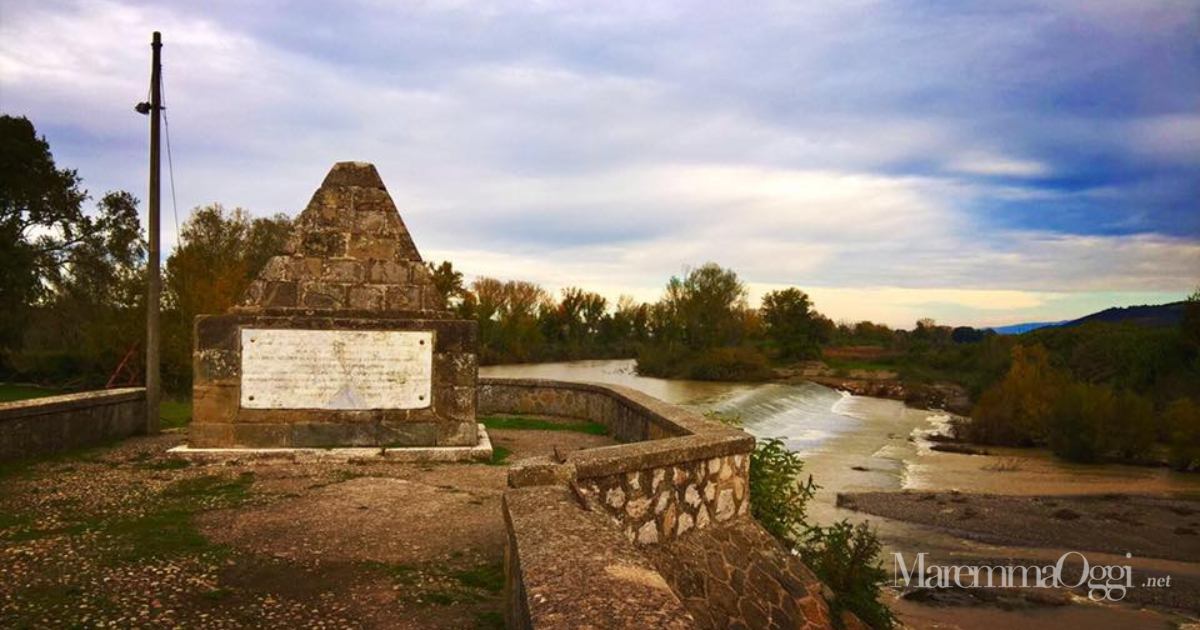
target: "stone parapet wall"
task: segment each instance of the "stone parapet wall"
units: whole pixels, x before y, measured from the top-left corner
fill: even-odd
[[[503,510],[508,536],[505,558],[506,588],[506,627],[513,629],[620,628],[662,628],[683,630],[697,627],[691,615],[662,575],[636,545],[627,540],[601,514],[581,508],[567,488],[560,486],[542,486],[510,490],[504,495]]]
[[[512,413],[583,418],[606,425],[613,435],[629,443],[575,451],[555,458],[534,458],[518,461],[510,469],[504,508],[508,539],[505,557],[507,628],[645,627],[650,628],[833,628],[824,587],[798,558],[787,551],[750,516],[749,477],[754,438],[741,431],[705,420],[702,416],[623,387],[524,379],[480,379],[478,407],[482,414]]]
[[[587,419],[607,426],[614,437],[628,443],[571,452],[560,463],[536,458],[519,462],[510,470],[509,482],[512,487],[575,482],[581,493],[615,519],[628,540],[652,544],[670,540],[692,529],[728,520],[749,511],[749,455],[756,441],[745,432],[707,420],[698,414],[631,389],[614,385],[530,379],[483,379],[479,380],[479,410],[480,414],[511,413],[547,415]]]
[[[748,513],[750,505],[748,493],[749,457],[741,453],[581,480],[579,486],[582,492],[597,503],[620,524],[626,537],[643,544],[657,543],[672,540],[694,529],[703,529],[715,522],[723,522]]]
[[[624,442],[631,442],[687,435],[705,430],[707,423],[701,416],[675,406],[667,404],[636,390],[614,385],[570,382],[536,379],[507,379],[485,378],[479,380],[479,413],[484,414],[507,413],[545,415],[587,419],[605,425],[614,439]]]
[[[76,393],[0,404],[0,462],[94,445],[140,433],[145,430],[145,391],[142,387]]]

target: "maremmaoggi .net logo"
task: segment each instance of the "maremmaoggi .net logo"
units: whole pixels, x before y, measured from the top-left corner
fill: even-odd
[[[1132,567],[1128,565],[1092,565],[1082,553],[1070,551],[1061,555],[1055,563],[1046,565],[942,565],[926,563],[926,552],[918,553],[913,562],[908,563],[901,552],[894,553],[894,585],[913,588],[928,588],[932,589],[956,587],[965,589],[986,588],[1048,588],[1087,589],[1089,600],[1121,601],[1126,595],[1129,588],[1134,588]]]

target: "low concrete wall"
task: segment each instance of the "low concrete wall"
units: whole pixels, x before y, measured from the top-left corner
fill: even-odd
[[[0,462],[87,446],[143,432],[145,428],[145,390],[141,388],[123,388],[110,390],[86,392],[5,403],[0,403]]]

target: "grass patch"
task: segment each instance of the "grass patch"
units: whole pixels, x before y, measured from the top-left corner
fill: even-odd
[[[0,402],[10,402],[38,398],[63,394],[68,392],[60,389],[39,387],[31,385],[8,384],[0,384]]]
[[[183,479],[169,486],[163,493],[164,497],[183,499],[196,499],[213,498],[225,500],[234,503],[239,503],[247,497],[249,489],[254,481],[254,473],[246,472],[233,479],[217,474],[206,475],[189,479]]]
[[[104,551],[105,559],[111,562],[134,562],[175,555],[214,553],[227,554],[226,546],[213,544],[201,534],[194,522],[194,515],[204,510],[238,505],[248,497],[250,487],[254,481],[254,473],[244,473],[231,479],[220,475],[208,475],[179,481],[167,487],[161,495],[162,501],[138,516],[99,520],[88,523],[85,529],[94,531],[116,542],[113,548]]]
[[[404,586],[407,593],[417,602],[441,606],[490,600],[504,590],[504,576],[502,562],[484,564],[466,569],[450,570],[445,563],[432,563],[418,567],[408,565],[377,562],[366,562],[365,567],[389,576],[396,584]]]
[[[488,463],[490,465],[504,465],[507,458],[511,455],[511,451],[504,447],[494,444],[493,445],[493,451],[491,459]]]
[[[483,565],[468,570],[453,572],[453,577],[461,584],[466,587],[481,589],[494,593],[503,591],[505,579],[502,563],[495,564]]]
[[[43,464],[78,462],[101,463],[101,455],[120,442],[119,438],[106,441],[99,444],[53,453],[44,454],[22,459],[0,462],[0,480],[8,478],[29,478],[35,466]],[[60,472],[69,472],[74,467],[61,468]],[[118,465],[112,462],[102,462],[112,466]],[[0,487],[0,494],[2,494],[3,487]]]
[[[401,564],[395,564],[373,561],[365,563],[371,569],[387,574],[394,581],[400,584],[411,585],[416,582],[420,572],[417,568],[409,565]]]
[[[162,428],[179,428],[187,426],[191,421],[192,406],[190,400],[162,400],[160,403],[160,423]]]
[[[476,613],[476,627],[482,630],[504,630],[506,626],[503,614],[495,611]]]
[[[603,424],[587,421],[559,422],[521,416],[498,416],[486,416],[480,421],[489,429],[564,431],[571,431],[594,435],[608,435],[608,429]]]

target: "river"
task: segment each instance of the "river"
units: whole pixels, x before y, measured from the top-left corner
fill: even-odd
[[[1076,465],[1059,461],[1043,451],[1024,449],[990,449],[989,455],[962,455],[933,451],[924,436],[943,428],[950,418],[943,412],[908,408],[900,401],[854,396],[812,383],[720,383],[649,378],[636,375],[633,360],[605,360],[484,367],[480,376],[550,379],[618,384],[636,389],[666,401],[703,412],[713,411],[740,417],[745,430],[758,437],[777,437],[805,458],[805,468],[820,488],[809,508],[810,519],[825,525],[844,518],[854,521],[871,520],[885,546],[885,558],[896,552],[960,557],[1005,554],[1014,550],[978,543],[920,526],[864,514],[836,507],[836,495],[844,491],[957,490],[961,492],[1029,495],[1111,493],[1200,494],[1200,475],[1179,474],[1166,469],[1117,465]],[[1142,618],[1149,612],[1113,609],[1092,620],[1095,610],[1049,610],[1030,618],[988,617],[995,611],[979,610],[959,619],[963,612],[950,609],[938,611],[898,601],[895,606],[910,624],[921,627],[1002,627],[1017,622],[1039,628],[1086,621],[1097,627],[1126,627],[1162,621],[1158,618]]]

